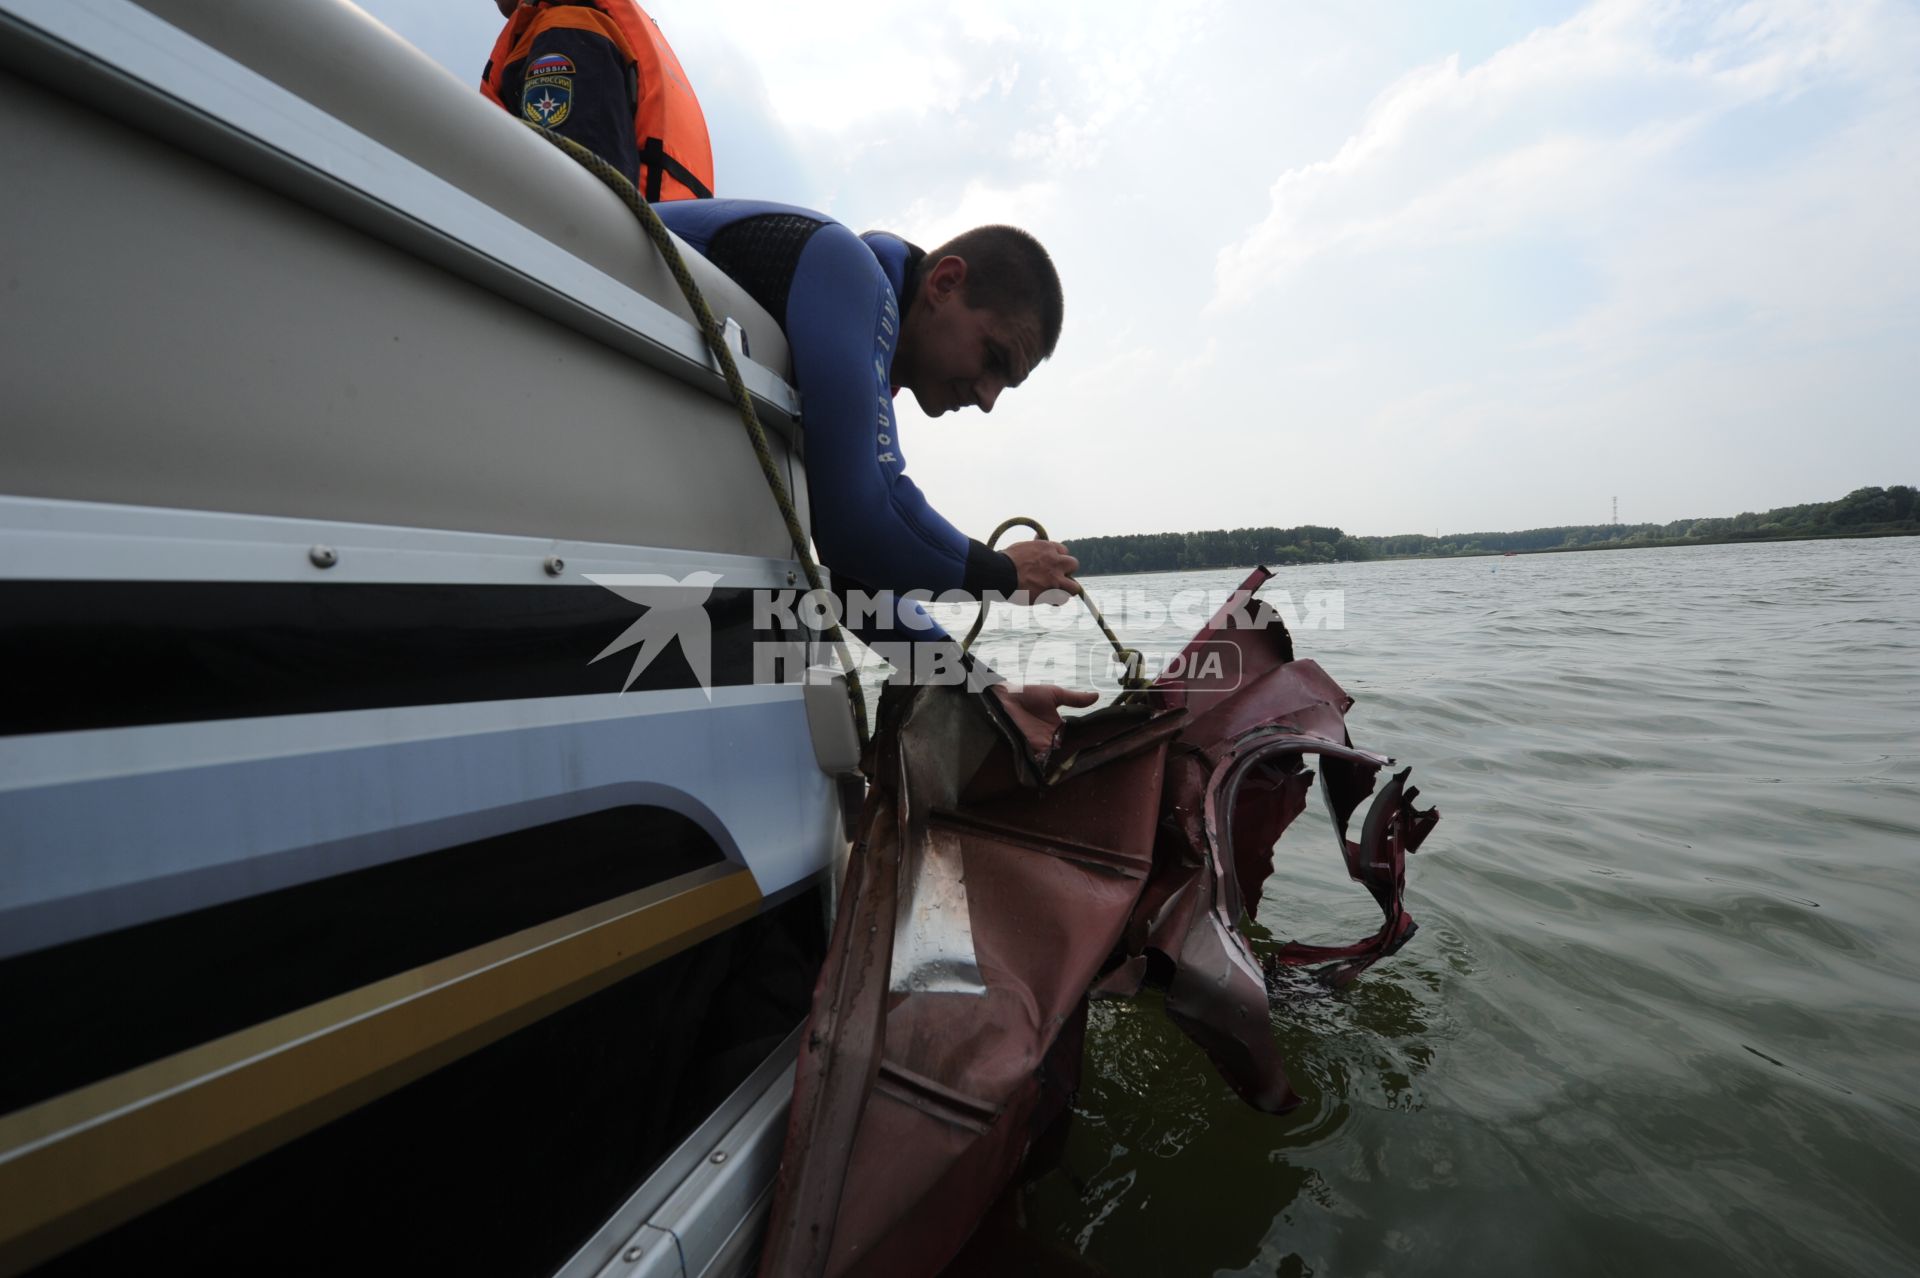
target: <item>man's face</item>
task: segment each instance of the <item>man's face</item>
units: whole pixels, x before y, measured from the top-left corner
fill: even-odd
[[[1041,356],[1039,321],[1029,310],[1007,315],[966,304],[964,285],[965,262],[952,256],[936,264],[927,274],[903,332],[894,367],[895,388],[911,390],[922,411],[930,417],[973,406],[989,413],[1003,390],[1021,385]]]

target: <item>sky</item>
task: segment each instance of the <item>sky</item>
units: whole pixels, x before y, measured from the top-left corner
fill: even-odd
[[[908,470],[942,514],[976,537],[1014,513],[1037,517],[1055,537],[1313,523],[1362,534],[1496,530],[1608,521],[1665,521],[1837,498],[1855,487],[1920,481],[1920,5],[1911,0],[1601,0],[1588,4],[1517,0],[1316,0],[838,5],[780,0],[658,0],[649,7],[699,92],[713,138],[717,193],[810,206],[860,230],[889,229],[926,247],[983,221],[1020,224],[1046,243],[1063,276],[1067,320],[1056,354],[994,408],[926,420],[905,393],[896,400]],[[476,82],[501,21],[490,0],[363,0],[363,7],[461,77]]]

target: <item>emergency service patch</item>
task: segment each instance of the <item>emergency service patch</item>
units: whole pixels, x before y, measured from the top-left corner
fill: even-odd
[[[574,64],[563,55],[552,54],[536,59],[528,65],[522,96],[521,108],[524,118],[538,125],[550,128],[557,127],[566,120],[570,113],[573,90],[572,74],[575,70]]]

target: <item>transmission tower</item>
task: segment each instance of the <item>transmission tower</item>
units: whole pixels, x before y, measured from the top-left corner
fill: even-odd
[[[1612,500],[1612,524],[1616,526],[1619,524],[1618,511],[1618,498],[1616,494]]]

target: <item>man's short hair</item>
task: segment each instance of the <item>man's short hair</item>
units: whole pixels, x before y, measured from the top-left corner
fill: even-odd
[[[988,225],[965,231],[930,252],[925,259],[927,268],[948,256],[960,257],[968,264],[963,293],[967,304],[1006,315],[1030,310],[1040,324],[1044,358],[1052,354],[1062,328],[1064,305],[1061,282],[1049,255],[1037,239],[1024,230],[1006,225]]]

